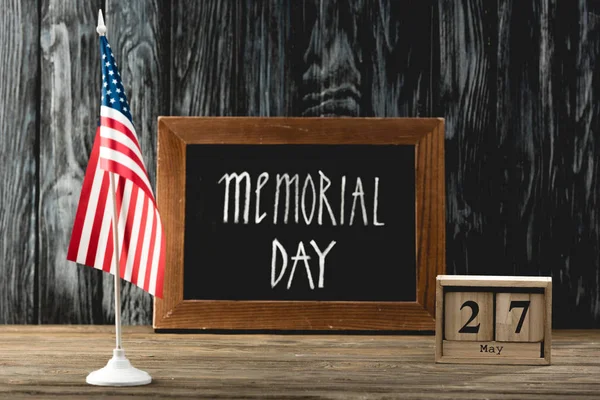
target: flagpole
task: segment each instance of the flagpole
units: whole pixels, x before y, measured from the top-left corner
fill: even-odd
[[[121,308],[120,291],[121,284],[120,279],[120,270],[119,265],[120,255],[118,229],[118,221],[115,183],[113,173],[109,173],[110,179],[110,190],[112,198],[113,209],[112,218],[112,225],[114,257],[113,256],[114,264],[114,287],[115,309],[115,321],[116,343],[116,349],[121,349]],[[97,32],[100,36],[105,36],[107,31],[101,10],[99,12]]]
[[[112,217],[114,252],[113,262],[114,270],[114,287],[115,309],[115,321],[116,343],[116,349],[121,349],[121,302],[120,295],[121,281],[119,267],[120,253],[118,235],[118,222],[116,194],[114,178],[114,174],[109,172],[110,180],[110,191],[112,196],[113,206],[113,213]]]

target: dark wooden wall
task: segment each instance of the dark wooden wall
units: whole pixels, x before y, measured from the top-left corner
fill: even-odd
[[[0,153],[2,160],[0,176],[0,323],[110,323],[113,319],[112,277],[65,260],[70,231],[99,111],[100,76],[96,20],[98,8],[104,9],[109,38],[119,63],[148,166],[155,165],[157,115],[342,116],[433,116],[446,118],[447,238],[448,273],[458,274],[552,275],[554,279],[554,327],[600,327],[600,139],[600,4],[595,0],[304,0],[137,0],[131,1],[7,0],[0,18]],[[128,324],[151,323],[152,297],[127,284],[123,288],[123,317]]]

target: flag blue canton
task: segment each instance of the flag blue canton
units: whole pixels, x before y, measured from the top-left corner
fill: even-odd
[[[115,59],[107,39],[105,36],[101,36],[100,39],[102,66],[102,89],[101,104],[119,111],[123,114],[133,123],[127,100]]]

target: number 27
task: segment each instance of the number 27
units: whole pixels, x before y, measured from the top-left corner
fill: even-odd
[[[459,333],[479,333],[480,323],[475,326],[468,326],[477,316],[479,312],[479,305],[474,301],[470,300],[463,303],[461,307],[461,311],[465,307],[469,307],[471,310],[471,315],[467,322],[463,326],[459,331]],[[516,327],[515,333],[520,333],[530,305],[530,301],[521,301],[515,300],[510,302],[509,311],[511,311],[515,308],[523,308],[519,321]]]

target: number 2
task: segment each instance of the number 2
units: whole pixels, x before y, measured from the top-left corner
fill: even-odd
[[[513,308],[523,308],[523,311],[517,325],[515,333],[520,333],[530,304],[530,301],[511,301],[509,309],[509,313]]]
[[[477,316],[479,312],[479,305],[474,301],[469,300],[462,304],[461,310],[465,307],[470,307],[472,313],[470,318],[465,324],[458,332],[461,333],[473,333],[478,334],[480,327],[480,322],[475,326],[468,326]]]

